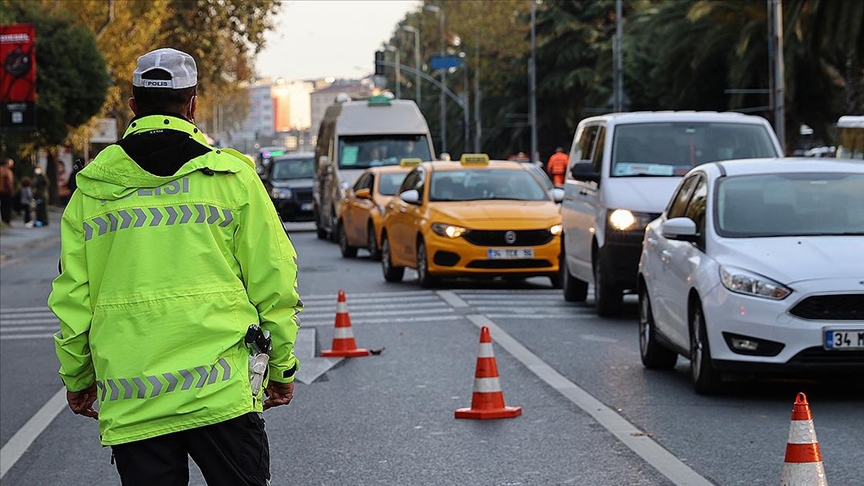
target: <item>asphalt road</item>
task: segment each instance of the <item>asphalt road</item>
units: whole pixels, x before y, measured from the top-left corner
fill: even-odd
[[[356,344],[380,354],[330,363],[310,354],[305,363],[323,373],[298,384],[293,404],[265,412],[271,444],[273,485],[557,485],[778,484],[794,398],[799,390],[808,393],[829,484],[861,485],[864,443],[864,390],[861,379],[823,382],[737,383],[724,395],[703,398],[692,391],[684,358],[672,372],[652,372],[642,369],[638,353],[635,300],[628,299],[621,318],[598,319],[588,306],[569,304],[542,278],[515,284],[457,281],[432,290],[419,289],[410,270],[402,284],[384,283],[379,264],[365,258],[341,259],[337,246],[317,239],[311,225],[288,225],[299,256],[299,285],[306,307],[301,315],[303,337],[319,351],[331,347],[338,290],[345,290]],[[56,269],[57,244],[24,249],[0,267],[0,441],[3,445],[3,485],[119,485],[108,450],[99,446],[97,422],[70,414],[64,407],[50,335],[58,325],[45,304]],[[456,420],[454,410],[470,406],[480,326],[489,325],[506,405],[522,407],[522,417],[489,421]],[[194,466],[192,484],[204,484]]]

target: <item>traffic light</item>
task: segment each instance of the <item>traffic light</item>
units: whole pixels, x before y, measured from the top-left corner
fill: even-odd
[[[384,75],[384,66],[382,63],[384,60],[384,51],[375,51],[375,64],[374,75]]]

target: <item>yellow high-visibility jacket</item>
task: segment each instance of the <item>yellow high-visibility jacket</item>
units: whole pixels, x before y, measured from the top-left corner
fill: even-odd
[[[262,408],[262,394],[252,397],[248,369],[250,352],[243,340],[249,326],[255,323],[271,333],[269,380],[290,383],[298,366],[294,346],[302,306],[297,289],[296,253],[258,176],[245,157],[235,151],[212,148],[193,124],[177,116],[151,115],[134,120],[121,141],[105,149],[76,176],[78,186],[63,215],[61,225],[61,274],[54,280],[48,304],[60,321],[60,331],[55,336],[55,350],[60,363],[60,375],[69,391],[80,391],[96,383],[102,445],[120,444],[221,422]],[[171,175],[155,175],[142,167],[149,166],[158,173],[168,167]]]

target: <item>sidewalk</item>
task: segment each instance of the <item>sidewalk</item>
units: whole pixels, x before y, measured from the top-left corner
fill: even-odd
[[[60,224],[63,207],[48,206],[49,226],[27,228],[19,218],[12,221],[12,226],[0,225],[0,264],[14,257],[24,248],[33,248],[58,242],[60,238]]]

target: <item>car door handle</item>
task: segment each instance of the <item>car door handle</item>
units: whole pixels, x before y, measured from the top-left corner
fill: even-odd
[[[667,262],[671,259],[672,255],[672,253],[667,250],[663,250],[659,253],[661,253],[661,260],[665,262]]]
[[[579,195],[586,196],[588,195],[588,192],[583,189],[579,191]]]
[[[657,240],[654,238],[649,238],[651,237],[647,238],[647,245],[651,247],[655,247],[657,244]]]
[[[402,207],[399,209],[400,213],[404,213],[406,212],[406,208]]]

